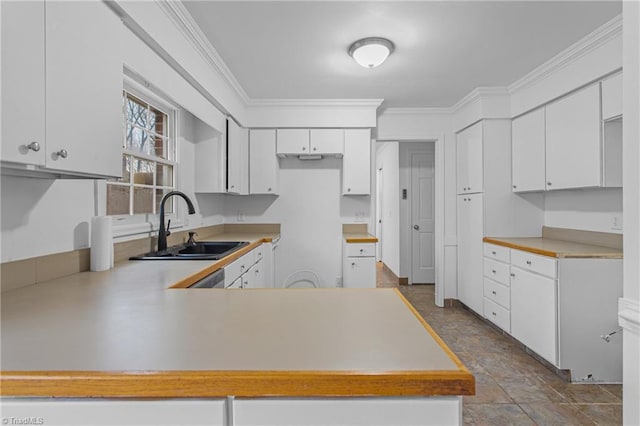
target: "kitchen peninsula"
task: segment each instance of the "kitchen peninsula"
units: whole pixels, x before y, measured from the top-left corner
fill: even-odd
[[[474,378],[398,291],[390,289],[251,289],[233,290],[168,288],[212,268],[212,261],[127,261],[106,272],[85,272],[5,292],[2,297],[2,366],[1,385],[3,417],[45,417],[47,422],[86,423],[88,415],[103,418],[109,424],[134,423],[137,415],[171,424],[171,416],[179,415],[175,423],[224,424],[299,424],[320,418],[323,424],[341,424],[359,421],[392,424],[460,424],[462,395],[474,395]]]

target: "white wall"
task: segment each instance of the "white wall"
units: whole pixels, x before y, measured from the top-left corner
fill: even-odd
[[[402,276],[400,265],[401,252],[400,243],[400,223],[399,162],[399,142],[378,142],[376,145],[376,170],[382,168],[382,178],[381,187],[376,191],[382,196],[382,234],[379,238],[381,246],[382,262],[398,276]]]
[[[341,277],[342,225],[346,223],[356,223],[356,214],[362,217],[362,223],[370,223],[371,217],[370,196],[341,196],[341,176],[342,160],[329,158],[305,161],[294,158],[280,159],[278,196],[264,195],[236,196],[224,195],[225,223],[281,223],[281,233],[276,262],[276,285],[280,286],[289,275],[300,270],[312,270],[318,273],[323,287],[336,287],[336,277]],[[201,195],[202,200],[209,196]]]
[[[545,193],[545,205],[544,222],[545,226],[604,232],[622,233],[622,204],[623,200],[622,189],[602,188],[604,189],[589,189],[554,191]],[[614,220],[618,222],[618,227],[614,226]]]
[[[624,124],[623,129],[624,212],[625,223],[624,240],[624,281],[623,298],[620,302],[620,322],[624,327],[623,340],[623,425],[640,425],[640,368],[638,360],[640,360],[640,266],[638,260],[640,256],[640,153],[638,142],[640,138],[640,2],[623,2],[624,26],[624,43],[623,104]]]

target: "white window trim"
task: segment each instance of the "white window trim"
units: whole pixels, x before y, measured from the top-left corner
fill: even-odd
[[[124,73],[123,78],[123,89],[131,94],[149,102],[162,111],[170,115],[171,126],[169,130],[175,146],[175,162],[176,171],[181,167],[180,160],[180,151],[178,133],[178,126],[179,106],[158,95],[147,81],[144,85]],[[114,238],[145,235],[150,236],[155,236],[159,229],[159,214],[152,214],[148,213],[133,215],[112,215],[113,221],[113,234]],[[165,215],[165,220],[171,220],[171,230],[186,227],[186,208],[179,203],[175,203],[175,212]],[[107,194],[106,181],[101,181],[105,183],[96,187],[96,199],[105,201],[103,209],[106,215],[106,201]],[[180,190],[179,172],[174,172],[174,186],[176,190]],[[135,156],[141,158],[148,158],[144,154],[131,152]],[[154,157],[149,157],[148,159],[162,163],[163,161]],[[121,153],[126,154],[129,150],[123,149]]]

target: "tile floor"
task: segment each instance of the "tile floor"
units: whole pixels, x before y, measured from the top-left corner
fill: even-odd
[[[462,307],[439,308],[434,305],[434,285],[399,286],[404,295],[476,377],[476,396],[464,397],[463,416],[466,425],[622,425],[622,385],[571,384],[561,379],[496,330]],[[392,276],[378,264],[378,287],[397,287]]]

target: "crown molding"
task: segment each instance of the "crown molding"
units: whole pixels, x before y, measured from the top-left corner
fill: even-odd
[[[568,65],[595,50],[612,39],[622,34],[622,15],[618,15],[594,31],[567,48],[560,53],[508,86],[509,93],[531,86],[545,79],[550,75],[557,72]]]
[[[190,14],[181,1],[168,1],[156,0],[156,3],[160,8],[183,34],[185,38],[222,79],[242,100],[246,104],[251,100],[246,92],[229,69],[222,58]]]
[[[248,107],[364,107],[368,108],[373,107],[378,108],[382,103],[384,99],[273,99],[269,98],[267,99],[250,99],[246,102]]]
[[[453,113],[453,109],[450,107],[389,107],[380,112],[383,114],[394,115],[438,115],[449,114]]]
[[[509,90],[505,87],[479,87],[474,89],[457,102],[450,108],[453,113],[458,111],[468,105],[481,100],[482,97],[493,96],[509,96],[510,94]]]

